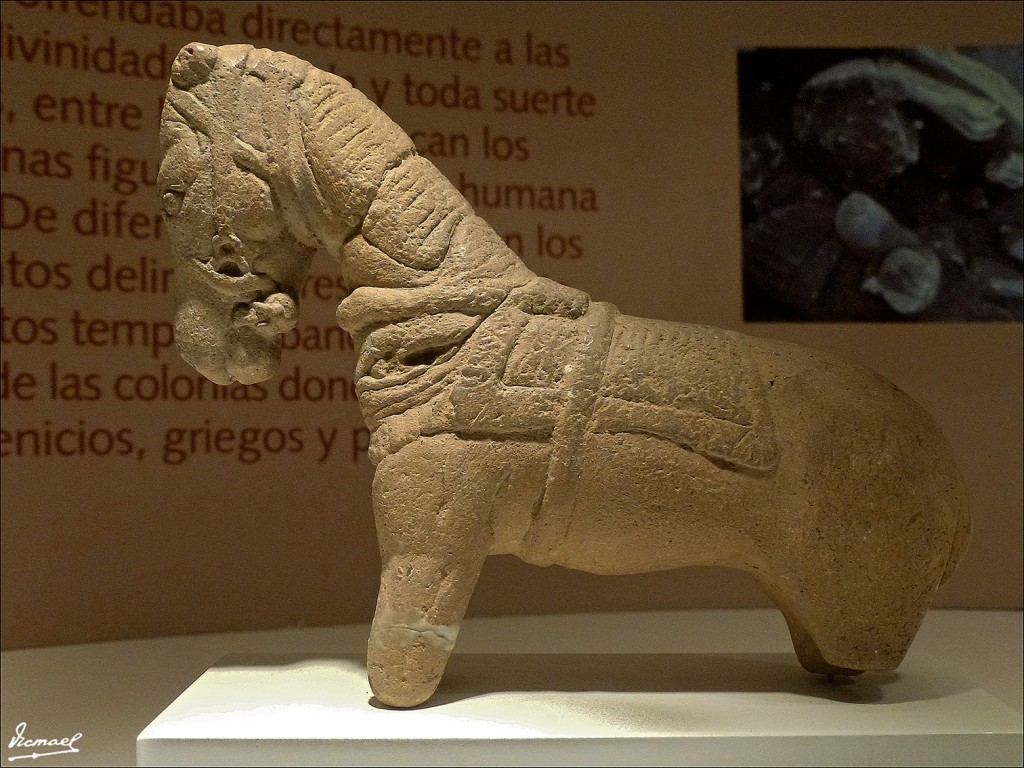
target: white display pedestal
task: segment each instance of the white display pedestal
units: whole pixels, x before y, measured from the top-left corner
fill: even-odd
[[[1021,714],[974,683],[949,673],[928,657],[909,658],[897,673],[828,683],[801,670],[792,654],[606,653],[574,654],[467,654],[454,655],[439,691],[427,705],[410,711],[380,708],[368,688],[362,656],[230,655],[206,672],[141,733],[137,742],[138,765],[522,765],[526,764],[595,765],[724,765],[1019,765],[1021,750]]]
[[[136,760],[170,763],[190,739],[210,748],[218,737],[245,763],[270,763],[269,748],[249,760],[240,751],[252,733],[246,725],[254,707],[264,705],[279,713],[315,711],[326,714],[333,729],[301,762],[401,763],[400,744],[428,717],[433,742],[411,762],[484,762],[488,764],[590,762],[769,765],[783,763],[967,764],[1020,765],[1024,762],[1024,657],[1024,617],[1020,611],[931,610],[897,676],[863,676],[853,685],[828,688],[798,668],[785,621],[776,609],[707,610],[467,618],[461,629],[455,657],[431,707],[411,712],[377,711],[370,706],[362,665],[370,625],[311,627],[146,639],[5,651],[0,656],[0,728],[4,765],[50,768],[131,764]],[[582,755],[595,745],[576,738],[538,738],[534,747],[522,738],[530,712],[539,712],[542,727],[555,727],[571,714],[600,732],[596,759]],[[81,732],[77,753],[23,759],[32,751],[7,746],[23,721],[29,737],[59,738]],[[507,704],[520,709],[489,728],[506,727],[513,737],[485,744],[481,722]],[[327,661],[328,671],[317,685],[290,675],[290,665],[315,659]],[[232,679],[233,697],[206,696],[206,711],[188,711],[190,700],[201,704],[205,680]],[[285,736],[294,747],[305,734],[285,719],[255,734],[271,742]],[[257,675],[217,664],[229,654],[260,671]],[[440,721],[450,723],[459,737],[439,745]],[[193,756],[192,763],[228,762],[228,755]],[[369,717],[380,717],[385,738],[368,730]],[[226,728],[223,712],[230,712],[240,725]],[[622,733],[626,727],[639,728],[631,744]],[[167,709],[190,685],[196,687]]]

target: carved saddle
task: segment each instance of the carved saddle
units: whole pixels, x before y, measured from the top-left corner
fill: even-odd
[[[671,441],[717,463],[751,471],[768,471],[776,465],[778,447],[760,376],[745,355],[739,337],[725,330],[624,316],[612,305],[593,302],[579,318],[514,311],[493,315],[480,329],[490,341],[461,372],[461,378],[452,391],[456,432],[515,435],[537,439],[569,439],[570,424],[576,442],[585,432],[646,434]]]

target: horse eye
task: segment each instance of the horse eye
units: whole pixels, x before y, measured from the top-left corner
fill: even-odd
[[[179,190],[169,189],[164,192],[162,196],[162,205],[164,213],[169,216],[176,216],[181,210],[183,205],[184,191]]]

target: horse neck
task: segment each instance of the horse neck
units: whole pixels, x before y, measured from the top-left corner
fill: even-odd
[[[487,294],[489,306],[495,293],[503,296],[536,278],[431,162],[417,154],[411,138],[374,104],[346,82],[329,73],[313,70],[307,75],[292,105],[283,166],[291,197],[300,206],[288,223],[298,234],[312,233],[321,247],[338,260],[350,295],[339,310],[339,321],[349,331],[367,326],[366,312],[384,323],[402,321],[419,312],[458,311],[461,303],[468,312],[482,303],[474,294]]]
[[[441,172],[425,159],[411,152],[399,163],[386,170],[353,235],[346,240],[339,254],[343,274],[349,289],[408,289],[423,293],[443,293],[469,286],[516,288],[536,277],[487,223],[477,216],[467,201]]]
[[[393,233],[392,240],[401,239],[399,243],[368,240],[374,234],[364,229],[346,243],[341,255],[342,274],[350,293],[337,310],[338,323],[358,339],[371,327],[397,323],[425,315],[452,313],[484,315],[493,311],[516,289],[535,282],[537,278],[482,219],[474,215],[467,205],[468,212],[452,228],[450,237],[446,237],[439,257],[433,244],[427,255],[413,255],[422,260],[438,258],[439,263],[431,270],[415,269],[394,257],[394,249],[416,244],[400,230]],[[377,246],[389,247],[390,253]],[[421,248],[425,240],[419,238]]]
[[[457,278],[440,268],[450,260],[449,245],[457,228],[474,213],[464,198],[432,163],[418,155],[412,139],[377,106],[345,80],[322,70],[311,69],[289,101],[287,132],[276,145],[283,148],[280,167],[301,206],[308,227],[327,251],[340,260],[349,287],[416,287]],[[285,121],[270,119],[266,123],[281,135]],[[463,274],[474,265],[459,264]],[[297,221],[294,228],[301,232],[303,221]]]

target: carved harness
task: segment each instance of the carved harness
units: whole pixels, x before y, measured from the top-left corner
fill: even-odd
[[[714,328],[669,323],[621,315],[611,303],[587,302],[582,313],[555,311],[536,313],[524,310],[521,302],[497,310],[478,328],[471,356],[462,366],[450,395],[452,410],[451,432],[474,437],[498,436],[550,442],[551,451],[540,509],[523,544],[532,562],[553,563],[573,515],[582,444],[588,433],[637,433],[670,441],[725,467],[759,473],[774,469],[778,456],[777,441],[761,383],[735,334]]]

